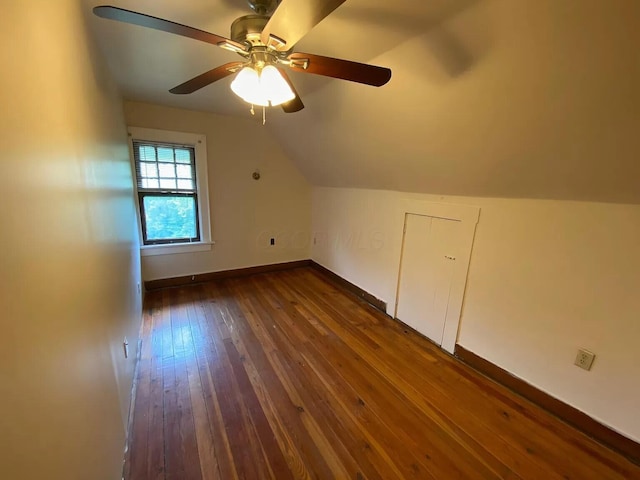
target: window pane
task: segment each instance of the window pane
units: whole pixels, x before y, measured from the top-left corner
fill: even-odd
[[[151,241],[193,238],[197,237],[196,224],[196,211],[194,198],[187,196],[144,196],[143,202],[147,240]]]
[[[158,179],[142,179],[142,188],[159,188],[159,183]]]
[[[140,165],[140,169],[142,177],[158,177],[158,173],[157,164],[155,163],[145,163],[141,162]]]
[[[171,148],[159,147],[157,148],[158,156],[158,161],[161,162],[173,162],[173,149]]]
[[[178,189],[185,190],[192,190],[194,189],[192,180],[178,179]]]
[[[155,156],[155,147],[151,146],[141,146],[139,150],[140,156],[140,160],[143,161],[154,161],[154,163],[156,159]]]
[[[190,164],[186,164],[188,165],[176,165],[177,176],[180,178],[191,179],[192,177],[192,168]]]
[[[176,189],[176,183],[175,179],[167,179],[161,178],[160,181],[160,188],[167,189]]]
[[[191,160],[190,151],[185,149],[175,149],[175,161],[179,163],[186,163],[190,164]]]
[[[175,168],[174,164],[169,164],[166,163],[162,164],[158,164],[160,176],[161,177],[175,178]]]

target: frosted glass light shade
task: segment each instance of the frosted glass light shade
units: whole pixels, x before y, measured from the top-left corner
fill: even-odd
[[[248,67],[244,67],[236,76],[230,85],[233,92],[247,102],[256,105],[265,106],[269,105],[268,100],[264,94],[262,87],[261,89],[259,74],[252,68]]]
[[[295,94],[278,69],[272,65],[266,65],[260,74],[251,67],[244,67],[236,76],[230,85],[233,92],[247,102],[255,105],[266,106],[276,106],[291,100],[295,98]]]
[[[260,82],[263,89],[272,106],[276,106],[291,100],[295,98],[295,95],[289,85],[285,80],[279,70],[275,67],[271,65],[268,65],[263,68],[260,78]]]

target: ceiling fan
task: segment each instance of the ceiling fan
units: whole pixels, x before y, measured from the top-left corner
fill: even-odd
[[[281,105],[285,113],[299,112],[304,106],[283,66],[295,71],[320,75],[380,87],[391,79],[391,69],[312,54],[293,51],[294,45],[315,26],[347,0],[247,0],[255,14],[241,16],[232,23],[230,38],[225,37],[156,17],[112,6],[98,6],[92,10],[97,16],[167,32],[206,42],[236,53],[243,57],[243,61],[230,62],[203,73],[171,89],[173,94],[189,94],[237,72],[231,86],[232,91],[248,103],[265,107]]]

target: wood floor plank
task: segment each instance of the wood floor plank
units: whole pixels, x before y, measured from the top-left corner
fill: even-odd
[[[314,412],[324,407],[327,399],[312,388],[314,383],[309,381],[309,372],[301,368],[301,358],[298,352],[300,342],[295,339],[288,338],[275,322],[282,321],[282,318],[278,319],[275,310],[271,310],[271,314],[267,317],[272,324],[273,328],[269,328],[270,324],[262,325],[271,332],[274,346],[273,353],[273,361],[277,363],[279,369],[286,369],[289,387],[296,392],[292,399],[302,418],[307,418],[311,413],[311,418],[315,418]],[[358,465],[345,444],[345,437],[337,434],[336,428],[342,426],[336,422],[325,422],[311,427],[315,433],[318,426],[323,435],[328,441],[334,453],[333,458],[341,458],[342,467],[338,467],[340,474],[345,475],[345,470],[349,478],[355,478],[359,471]],[[265,306],[258,298],[259,294],[255,292],[252,303],[258,313],[263,312],[257,317],[267,318]],[[332,416],[334,412],[325,410],[325,414]],[[325,456],[329,451],[325,449]],[[352,439],[346,436],[347,441]]]
[[[372,343],[358,345],[358,337],[362,336],[361,330],[356,326],[350,330],[346,320],[333,324],[332,328],[340,333],[356,353],[360,352],[382,377],[379,381],[384,382],[389,382],[395,386],[397,392],[402,395],[397,401],[410,405],[413,404],[420,405],[421,410],[430,412],[430,417],[438,420],[441,427],[448,430],[448,434],[457,439],[457,442],[465,444],[467,448],[476,452],[477,456],[482,456],[483,463],[485,463],[503,478],[509,478],[509,474],[505,470],[504,464],[494,457],[485,449],[484,442],[482,444],[466,433],[456,425],[449,422],[446,414],[433,408],[425,396],[414,388],[415,384],[420,381],[420,376],[415,376],[411,382],[404,381],[398,373],[398,367],[402,366],[405,373],[415,370],[415,359],[406,364],[399,363],[398,352],[392,357],[384,357],[384,351],[378,348],[378,343],[374,344],[375,356],[367,355],[372,348]],[[296,297],[299,301],[296,308],[301,309],[313,308],[314,299],[306,297]],[[441,403],[446,406],[448,413],[456,404],[455,399]],[[423,391],[433,395],[433,385],[424,385]],[[467,453],[474,453],[467,450],[459,453],[468,457]],[[333,322],[332,317],[328,316],[325,321]],[[341,314],[333,312],[339,320]],[[476,466],[474,471],[479,471]],[[339,350],[349,351],[343,348]],[[409,394],[412,398],[406,398]],[[321,308],[317,311],[322,312]]]
[[[276,442],[277,442],[289,468],[292,477],[298,480],[308,480],[318,478],[316,472],[311,472],[297,446],[294,437],[289,430],[285,422],[281,417],[267,387],[263,384],[265,375],[261,375],[260,371],[251,360],[245,360],[245,367],[249,379],[266,417],[273,431]],[[241,353],[248,356],[247,350],[242,348]]]
[[[334,345],[318,340],[304,350],[319,348],[317,358],[331,358],[334,362],[334,380],[343,377],[344,381],[338,391],[344,391],[355,385],[359,392],[354,391],[352,401],[357,404],[361,405],[362,415],[380,428],[388,421],[387,436],[396,438],[388,448],[392,449],[394,445],[414,445],[412,449],[403,448],[399,455],[405,454],[409,451],[425,451],[422,455],[405,460],[405,466],[419,478],[424,476],[424,468],[438,478],[445,472],[452,478],[487,478],[496,477],[483,461],[475,462],[468,449],[461,447],[451,431],[440,423],[422,420],[421,430],[414,430],[415,425],[419,423],[419,412],[414,409],[412,403],[380,375],[378,371],[370,367],[365,357],[355,352],[349,356],[343,353],[351,351],[341,339],[335,341]],[[394,409],[394,404],[405,404],[406,408]],[[329,316],[323,319],[330,326]],[[502,467],[503,479],[507,471]],[[290,312],[290,316],[295,316],[295,312]],[[371,383],[376,382],[376,389]],[[377,395],[370,395],[373,390]],[[449,455],[442,455],[445,450]],[[334,330],[339,325],[333,325]]]
[[[190,396],[193,409],[193,416],[197,445],[198,459],[203,480],[222,480],[212,433],[205,398],[205,391],[201,374],[202,358],[198,358],[198,353],[202,354],[208,348],[203,340],[205,336],[201,333],[197,320],[200,306],[196,298],[191,298],[191,302],[185,305],[190,333],[190,344],[192,349],[187,369]]]
[[[217,331],[213,336],[212,348],[215,353],[215,361],[208,364],[210,369],[222,420],[233,462],[233,466],[240,479],[263,478],[267,467],[260,449],[255,440],[256,434],[243,401],[237,381],[234,377],[232,366],[224,345],[225,339],[230,338],[227,325],[217,308],[212,306],[211,311]]]
[[[126,480],[167,479],[194,480],[289,480],[490,479],[640,479],[640,467],[590,439],[516,395],[475,372],[399,322],[393,320],[340,289],[315,269],[301,268],[151,292],[146,296],[141,356],[137,371],[137,390],[125,468]]]
[[[210,303],[212,302],[200,286],[194,286],[194,313],[197,317],[192,320],[192,331],[196,331],[199,346],[196,350],[196,357],[198,368],[211,435],[211,441],[214,447],[219,472],[221,479],[238,480],[238,475],[234,463],[229,440],[226,434],[224,421],[218,398],[219,393],[216,389],[214,379],[215,374],[210,367],[218,364],[220,360],[217,356],[217,351],[213,339],[219,334],[212,311]]]
[[[153,480],[164,479],[165,466],[164,457],[164,392],[163,369],[163,343],[165,329],[170,328],[169,309],[163,303],[163,295],[158,295],[154,298],[149,299],[147,305],[151,304],[149,310],[150,315],[145,318],[151,321],[150,337],[143,337],[143,345],[150,345],[151,349],[150,387],[149,424],[148,438],[153,439],[148,444],[146,451],[141,448],[139,453],[147,460],[144,469],[147,475],[137,474],[134,478],[143,478]]]
[[[544,418],[547,422],[544,429],[535,428],[540,425],[531,425],[531,414],[541,411],[536,408],[529,410],[521,407],[511,410],[503,404],[497,409],[493,397],[485,395],[481,397],[474,395],[475,401],[465,403],[470,407],[467,414],[461,418],[471,417],[474,408],[483,412],[483,422],[489,419],[498,420],[497,430],[510,432],[509,443],[523,446],[519,456],[520,461],[526,461],[521,454],[526,452],[528,459],[538,463],[542,463],[542,470],[548,469],[552,464],[557,471],[553,473],[560,478],[567,477],[569,472],[587,477],[600,472],[603,476],[609,474],[610,466],[600,470],[600,464],[591,466],[581,458],[580,452],[564,450],[563,444],[557,448],[539,455],[547,449],[548,443],[555,440],[557,432],[550,431],[550,425],[565,426],[561,422],[545,414],[538,418]],[[326,294],[326,304],[321,307],[330,310],[334,317],[342,320],[341,326],[348,326],[348,320],[334,303],[335,297],[345,297],[332,288],[333,294]],[[412,370],[415,360],[410,359],[399,372],[395,369],[391,370],[390,378],[401,378]],[[465,405],[452,395],[449,402],[442,400],[440,404],[447,405],[448,413],[458,404]],[[424,385],[417,376],[411,380],[410,385],[421,385],[423,390],[433,392],[432,385]],[[492,439],[486,437],[483,443],[491,446],[495,450],[495,435]],[[394,361],[399,365],[403,364],[397,357],[407,350],[394,351]],[[450,392],[455,391],[454,385],[450,382],[443,386],[443,390]],[[308,277],[306,282],[295,282],[296,287],[313,283]],[[529,463],[528,471],[539,470],[536,466]],[[507,429],[503,428],[505,422],[511,422],[511,426]],[[376,362],[383,352],[379,350],[377,357],[371,361]],[[361,346],[360,351],[366,351],[369,345]],[[410,387],[406,384],[403,388],[406,392]],[[429,372],[437,372],[439,369],[430,369]],[[486,405],[482,404],[482,400],[487,400]],[[575,437],[576,431],[571,432]]]
[[[293,478],[282,453],[275,441],[275,436],[270,426],[265,413],[261,406],[244,366],[245,358],[240,355],[232,341],[228,339],[224,343],[245,405],[255,429],[267,464],[272,478],[276,478],[284,480]]]
[[[360,451],[368,452],[372,448],[374,449],[378,460],[384,460],[383,464],[378,462],[376,468],[385,478],[393,478],[401,474],[397,463],[379,443],[377,439],[379,432],[366,428],[366,424],[377,423],[364,420],[361,406],[358,401],[358,396],[354,395],[349,399],[344,399],[334,391],[327,389],[325,385],[317,390],[325,392],[324,401],[332,404],[332,412],[325,411],[324,415],[331,417],[331,413],[340,412],[341,414],[331,422],[325,424],[337,427],[348,424],[351,429],[351,434],[360,437],[360,445],[356,447],[352,453]],[[311,366],[309,359],[302,356],[299,352],[307,349],[300,349],[300,345],[310,348],[311,342],[305,340],[305,333],[301,330],[305,325],[304,320],[300,318],[296,319],[296,315],[286,309],[286,302],[284,309],[286,314],[279,318],[272,318],[278,322],[285,322],[276,329],[284,335],[287,331],[296,332],[294,337],[290,338],[291,350],[292,357],[289,363],[293,365],[302,365]],[[311,390],[316,382],[308,381],[314,375],[322,382],[316,371],[307,369],[307,371],[301,370],[301,379],[306,387],[300,390]],[[409,467],[405,473],[410,476],[419,474],[414,469]],[[323,399],[321,394],[316,397],[320,400],[312,403],[316,405],[323,405]],[[402,457],[408,452],[402,447],[396,455]],[[405,463],[409,465],[415,463],[415,456]],[[325,352],[317,358],[321,358],[323,354],[329,357],[333,356],[331,352]],[[344,438],[345,443],[350,441],[348,434]],[[280,350],[286,349],[286,345],[281,345]],[[373,476],[376,474],[371,472],[368,476]]]
[[[189,351],[187,333],[189,329],[184,304],[185,299],[183,289],[168,290],[170,302],[171,346],[172,356],[165,369],[165,456],[166,478],[178,480],[186,478],[201,480],[200,464],[197,453],[197,442],[193,417],[193,411],[190,398],[187,366]]]
[[[282,362],[278,355],[279,350],[273,335],[272,325],[268,323],[263,325],[263,334],[260,339],[267,348],[261,365],[269,365],[273,374],[269,383],[269,388],[281,388],[278,396],[281,407],[279,411],[286,418],[290,428],[294,429],[298,436],[305,439],[301,444],[305,447],[302,452],[307,458],[314,472],[318,472],[319,478],[347,478],[343,465],[337,459],[332,445],[323,434],[314,418],[304,414],[304,403],[300,397],[300,391],[295,388],[290,377],[290,371],[291,365],[286,362]],[[251,338],[251,330],[243,327],[249,324],[245,316],[252,316],[254,322],[258,319],[257,315],[252,315],[251,302],[247,301],[245,305],[245,313],[238,307],[233,308],[233,317],[244,320],[238,323],[237,329],[244,332],[243,338]],[[250,354],[258,356],[260,350],[255,350]],[[239,291],[235,294],[240,296]],[[270,315],[265,317],[271,319]]]
[[[253,348],[257,342],[253,342],[250,334],[239,335],[250,322],[246,320],[244,328],[242,322],[237,324],[238,335],[233,336],[234,344],[243,357],[244,366],[250,382],[268,420],[281,451],[285,457],[294,478],[306,480],[313,478],[318,478],[317,473],[323,469],[309,470],[309,457],[305,455],[305,446],[314,443],[306,441],[296,434],[296,428],[279,407],[280,403],[287,397],[265,355],[263,345],[258,345],[257,349]],[[233,316],[244,321],[244,314],[237,312]],[[251,312],[247,312],[247,316],[251,317]],[[245,340],[241,340],[241,335]]]

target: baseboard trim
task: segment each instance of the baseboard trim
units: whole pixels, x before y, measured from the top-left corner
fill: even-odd
[[[461,346],[456,344],[454,352],[455,356],[466,364],[493,380],[503,385],[519,395],[537,405],[601,443],[620,453],[635,463],[640,465],[640,444],[639,444],[604,425],[577,409],[551,396],[505,370]]]
[[[386,302],[378,298],[361,288],[321,265],[310,259],[310,265],[330,279],[333,283],[363,299],[374,307],[386,314],[387,304]]]
[[[145,281],[145,290],[151,290],[182,286],[224,279],[229,278],[240,277],[258,274],[310,266],[311,260],[299,260],[288,262],[256,266],[243,268],[213,272],[161,279]]]
[[[130,479],[130,458],[131,452],[130,448],[132,439],[133,423],[135,404],[138,388],[138,376],[142,352],[142,338],[141,334],[142,330],[142,324],[144,321],[144,314],[142,314],[138,337],[133,374],[127,419],[127,423],[125,435],[125,440],[123,456],[122,479]]]

